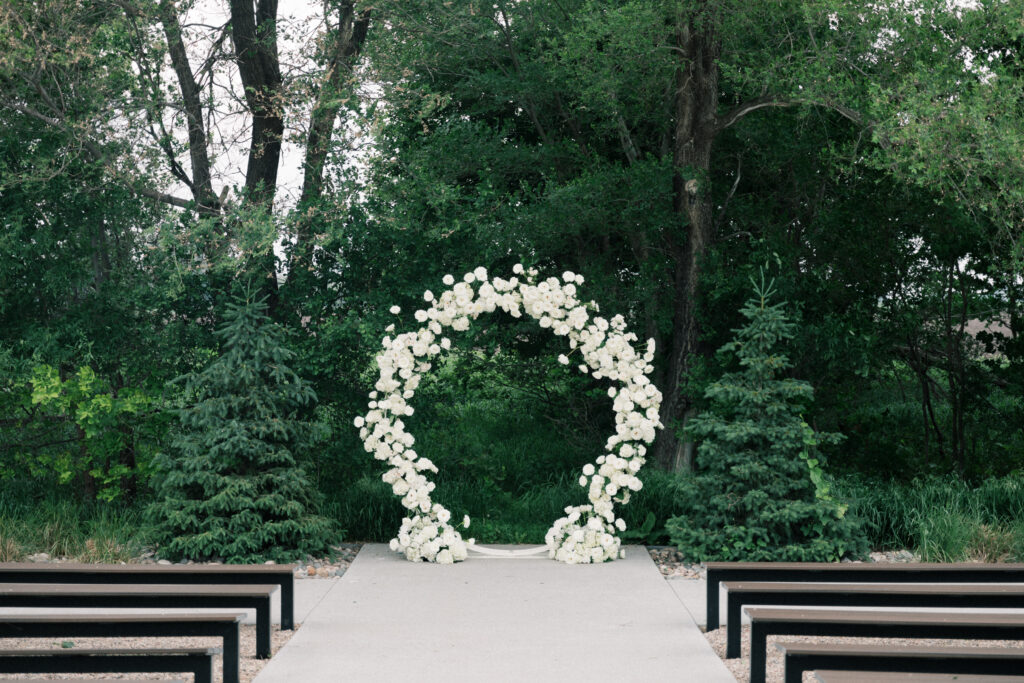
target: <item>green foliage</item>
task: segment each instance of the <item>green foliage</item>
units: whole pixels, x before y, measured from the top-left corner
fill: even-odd
[[[1019,473],[1001,478],[988,478],[975,486],[954,476],[916,478],[910,482],[859,477],[837,479],[838,494],[850,502],[850,514],[862,519],[872,547],[880,549],[914,549],[925,561],[957,561],[978,560],[987,561],[1024,560],[1024,478]]]
[[[314,390],[289,367],[294,355],[284,344],[284,332],[267,318],[265,302],[248,300],[230,304],[217,334],[224,341],[222,354],[202,371],[181,377],[189,403],[179,411],[181,430],[170,449],[156,461],[162,473],[157,484],[158,499],[151,508],[162,556],[198,559],[221,558],[227,562],[284,561],[328,552],[333,531],[327,520],[312,513],[319,496],[296,459],[317,440],[315,426],[303,419],[303,412],[315,402]]]
[[[807,382],[780,376],[792,365],[777,346],[793,338],[795,325],[787,320],[783,303],[770,304],[774,286],[762,281],[755,285],[755,296],[740,310],[748,324],[737,330],[735,339],[719,351],[738,360],[739,370],[727,373],[705,391],[712,408],[691,421],[690,431],[699,442],[697,475],[686,484],[689,495],[678,515],[668,520],[666,526],[673,543],[691,560],[749,560],[814,561],[837,560],[846,555],[860,555],[866,547],[855,523],[844,515],[846,507],[832,499],[820,468],[817,446],[838,441],[839,435],[813,432],[800,415],[812,399],[812,388]]]
[[[66,420],[76,431],[75,449],[49,449],[34,459],[27,458],[31,470],[53,469],[62,485],[85,473],[97,483],[96,498],[105,501],[115,500],[123,494],[126,485],[135,486],[134,477],[148,474],[148,462],[138,460],[132,439],[135,435],[128,427],[133,424],[143,424],[154,408],[154,398],[139,390],[128,388],[116,391],[100,379],[89,366],[80,367],[78,372],[62,381],[56,368],[41,364],[33,369],[31,384],[31,404],[44,410],[50,420]]]
[[[164,434],[165,415],[158,398],[138,388],[118,387],[100,376],[88,365],[62,377],[58,369],[46,364],[36,364],[29,361],[17,362],[7,354],[0,354],[0,365],[4,370],[0,407],[17,417],[6,422],[0,434],[0,449],[6,456],[0,462],[0,475],[8,481],[29,475],[65,487],[73,483],[85,489],[84,498],[109,502],[134,497],[137,487],[146,483],[154,443]]]
[[[129,561],[138,557],[149,542],[149,529],[138,509],[107,504],[81,503],[63,499],[45,498],[41,500],[6,494],[0,497],[0,561],[23,561],[28,555],[44,552],[53,557],[85,562],[115,563]]]

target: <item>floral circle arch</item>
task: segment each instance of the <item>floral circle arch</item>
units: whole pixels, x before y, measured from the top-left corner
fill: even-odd
[[[464,560],[474,539],[464,540],[452,521],[452,512],[430,498],[435,486],[426,473],[438,473],[437,466],[414,450],[415,440],[402,420],[415,412],[409,402],[434,358],[451,347],[451,340],[443,335],[446,328],[464,332],[478,315],[501,309],[517,319],[525,313],[558,336],[568,337],[570,351],[557,357],[560,363],[568,365],[572,354],[579,352],[578,370],[597,379],[606,378],[617,384],[608,388],[615,414],[615,433],[606,441],[605,452],[583,467],[578,484],[587,490],[589,504],[565,507],[565,516],[555,521],[545,536],[549,557],[567,563],[597,563],[621,557],[619,533],[626,529],[624,520],[615,516],[615,503],[626,504],[631,494],[643,486],[637,475],[660,423],[661,393],[650,380],[655,342],[648,339],[643,354],[635,349],[636,335],[626,331],[626,322],[620,314],[608,319],[590,314],[599,312],[598,304],[577,299],[577,286],[585,282],[583,276],[566,271],[562,276],[538,280],[539,271],[516,264],[511,279],[490,278],[483,266],[465,274],[459,283],[449,274],[442,280],[448,288],[438,296],[427,290],[423,296],[426,307],[414,313],[421,329],[394,335],[395,324],[388,325],[378,357],[379,377],[371,394],[368,412],[354,421],[367,452],[392,466],[382,477],[409,512],[390,546],[410,560],[449,563]],[[394,305],[389,312],[398,315],[401,309]],[[470,521],[466,515],[461,526],[468,528]]]

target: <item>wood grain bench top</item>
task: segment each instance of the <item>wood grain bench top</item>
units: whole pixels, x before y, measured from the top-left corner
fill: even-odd
[[[217,596],[267,596],[279,587],[275,584],[262,585],[258,584],[244,585],[223,584],[207,585],[167,584],[78,584],[56,583],[0,583],[0,595],[20,595],[24,596],[49,595],[72,596]]]
[[[282,574],[292,574],[299,566],[298,564],[252,565],[219,565],[199,564],[187,565],[173,564],[169,565],[151,564],[99,564],[58,562],[54,563],[28,563],[6,562],[0,564],[0,576],[6,572],[21,572],[28,571],[40,573],[95,573],[100,572],[116,574],[122,573],[185,574],[259,574],[263,573]]]
[[[909,572],[925,570],[942,572],[947,571],[1024,571],[1024,563],[977,563],[971,562],[949,563],[861,563],[845,562],[841,563],[817,562],[708,562],[704,564],[708,570],[727,570],[731,569],[750,570],[779,570],[796,571],[800,570],[817,571],[861,571],[865,572],[880,571],[902,571]]]
[[[36,624],[93,623],[97,624],[124,623],[130,624],[145,623],[207,622],[212,623],[219,622],[232,623],[239,622],[245,618],[245,613],[216,613],[199,612],[195,613],[155,614],[87,614],[83,613],[69,614],[30,614],[0,615],[0,624]]]
[[[131,679],[117,678],[118,683],[187,683],[181,679],[154,681],[154,679]],[[59,679],[60,681],[86,683],[84,682],[95,683],[96,678],[65,678]],[[16,679],[18,683],[53,683],[54,679]]]
[[[43,649],[0,649],[0,657],[21,656],[43,657],[66,656],[136,656],[215,655],[222,653],[219,647],[196,647],[194,648],[157,648],[135,649],[122,648],[110,649],[63,648]]]
[[[933,594],[989,595],[1020,594],[1024,593],[1024,583],[995,584],[987,583],[959,584],[905,583],[826,583],[804,582],[722,582],[728,592],[765,592],[788,593],[842,593],[926,595]]]
[[[858,610],[794,609],[749,607],[745,609],[752,621],[761,620],[794,623],[810,623],[821,622],[851,624],[875,624],[900,625],[936,624],[974,626],[983,625],[1006,626],[1024,626],[1024,614],[1008,614],[1004,612],[974,613],[884,611],[869,610]]]
[[[805,654],[835,653],[876,657],[926,657],[939,659],[953,657],[973,657],[989,659],[1024,659],[1024,648],[979,647],[923,646],[918,645],[900,646],[889,645],[845,643],[824,643],[780,641],[773,644],[776,648],[787,653]]]
[[[949,674],[924,673],[877,672],[873,671],[869,674],[871,683],[1013,683],[1024,683],[1024,676],[989,675]],[[866,672],[826,670],[815,670],[814,677],[818,683],[864,683]]]

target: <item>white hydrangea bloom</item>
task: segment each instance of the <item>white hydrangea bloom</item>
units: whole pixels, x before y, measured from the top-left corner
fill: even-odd
[[[584,282],[583,276],[567,271],[560,278],[538,279],[538,270],[517,264],[512,270],[518,278],[488,280],[488,272],[481,266],[465,274],[458,284],[450,273],[442,279],[449,288],[438,296],[427,290],[422,298],[431,306],[415,312],[416,321],[427,325],[418,331],[384,337],[377,361],[380,373],[366,415],[353,419],[367,452],[392,467],[382,476],[410,513],[390,547],[410,560],[446,563],[462,561],[467,557],[467,544],[450,524],[451,512],[430,499],[435,485],[422,472],[438,472],[432,462],[415,454],[413,438],[400,418],[413,414],[414,408],[408,403],[431,364],[425,360],[451,348],[451,339],[441,336],[446,326],[458,331],[468,330],[472,319],[499,309],[517,318],[525,312],[557,335],[567,338],[570,349],[581,354],[580,372],[618,383],[608,389],[615,414],[615,432],[606,442],[606,452],[584,467],[578,483],[588,491],[589,504],[565,508],[566,516],[555,521],[545,538],[551,558],[570,564],[600,562],[623,556],[616,532],[625,530],[624,520],[615,518],[614,503],[628,503],[630,492],[639,491],[643,483],[635,476],[644,463],[647,443],[652,442],[659,427],[660,394],[647,377],[653,371],[654,341],[649,339],[641,356],[633,345],[639,338],[627,331],[624,316],[590,318],[599,308],[596,303],[579,301],[576,287]],[[568,355],[560,354],[557,361],[568,366]],[[389,310],[397,315],[401,308],[394,306]],[[466,515],[462,526],[468,528],[470,521]],[[388,335],[394,333],[394,325],[387,326]]]

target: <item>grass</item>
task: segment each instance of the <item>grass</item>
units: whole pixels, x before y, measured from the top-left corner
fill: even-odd
[[[31,554],[46,553],[55,558],[64,558],[84,562],[118,563],[138,557],[143,551],[146,544],[146,529],[139,511],[127,508],[98,505],[86,505],[65,500],[44,500],[36,502],[14,501],[0,497],[0,561],[23,561]]]
[[[964,561],[1024,561],[1024,476],[989,478],[975,486],[954,477],[931,477],[904,483],[855,477],[836,481],[836,497],[850,500],[850,513],[863,519],[873,547],[880,550],[909,548],[913,550],[925,561],[947,562]]]
[[[554,521],[564,515],[565,506],[586,503],[586,493],[569,474],[553,477],[546,483],[515,492],[506,491],[493,483],[448,476],[441,474],[433,498],[451,510],[457,522],[465,513],[471,517],[471,528],[462,535],[475,538],[480,543],[511,543],[542,544],[546,532]],[[365,475],[327,501],[322,513],[338,522],[350,540],[386,542],[394,536],[400,526],[404,511],[388,486],[376,475]],[[633,495],[629,504],[616,507],[631,531],[640,528],[650,513],[654,515],[654,529],[642,538],[625,537],[630,542],[660,543],[665,541],[664,522],[672,514],[676,479],[672,475],[652,470],[643,472],[644,489]]]

